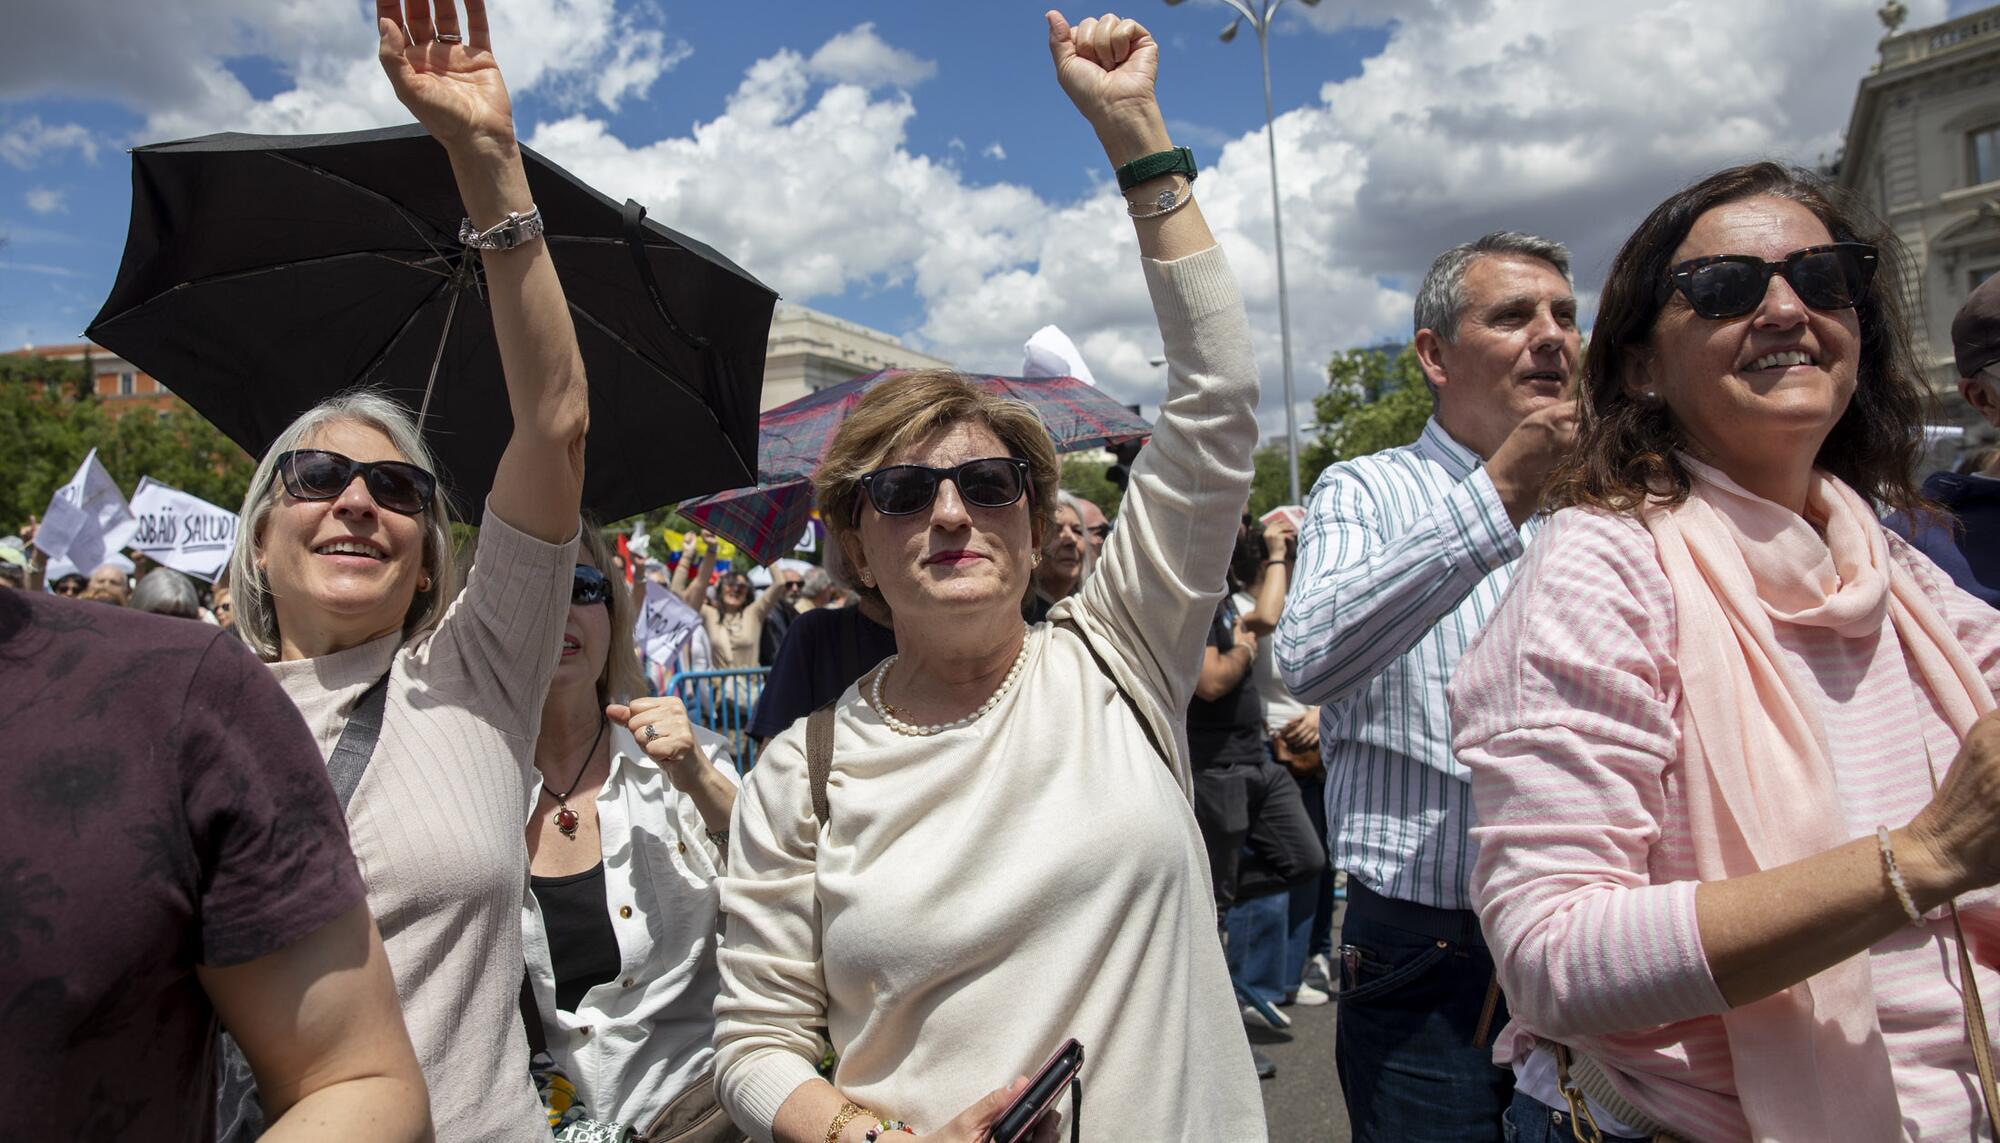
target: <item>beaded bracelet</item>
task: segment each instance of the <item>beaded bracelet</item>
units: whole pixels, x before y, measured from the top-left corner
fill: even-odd
[[[1895,860],[1887,827],[1878,825],[1876,836],[1888,879],[1904,911],[1908,916],[1913,927],[1924,928],[1926,923],[1922,913],[1918,909]]]
[[[896,1119],[891,1119],[884,1121],[880,1121],[864,1134],[864,1143],[875,1143],[885,1135],[898,1132],[914,1135],[914,1129],[904,1122]]]

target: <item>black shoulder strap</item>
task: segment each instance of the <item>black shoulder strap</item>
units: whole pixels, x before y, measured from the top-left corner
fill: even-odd
[[[358,700],[327,764],[329,776],[343,812],[347,809],[370,761],[381,732],[389,674],[385,672]]]
[[[835,700],[816,709],[808,716],[806,732],[806,751],[811,803],[815,819],[823,826],[829,822],[830,816],[827,788],[833,753]]]
[[[1173,753],[1163,745],[1151,723],[1130,693],[1126,690],[1108,663],[1076,622],[1067,615],[1053,624],[1076,636],[1090,654],[1099,670],[1109,679],[1143,730],[1150,744],[1172,771],[1173,767]]]
[[[548,1051],[547,1036],[533,988],[531,979],[524,970],[519,1001],[520,1013],[531,1054],[540,1054]]]

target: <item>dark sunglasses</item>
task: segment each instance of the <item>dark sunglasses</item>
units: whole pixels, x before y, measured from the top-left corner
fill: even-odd
[[[586,565],[574,566],[570,601],[572,605],[585,606],[603,603],[608,606],[611,600],[612,585],[610,579],[597,568]]]
[[[405,515],[419,515],[428,509],[436,491],[436,477],[417,465],[399,461],[359,462],[336,452],[314,449],[285,451],[276,462],[286,491],[296,499],[314,501],[337,499],[358,473],[378,506]]]
[[[1109,522],[1091,526],[1085,530],[1099,541],[1107,540],[1112,531],[1112,526]]]
[[[972,460],[948,469],[909,464],[889,466],[861,476],[859,483],[876,511],[883,516],[903,516],[923,511],[933,503],[940,481],[951,479],[965,503],[982,508],[1003,508],[1018,502],[1029,489],[1029,462],[1016,457],[995,457]],[[857,498],[853,514],[858,525],[861,501]]]
[[[80,576],[64,576],[50,584],[50,590],[56,595],[68,597],[74,597],[81,596],[87,587],[87,580]]]
[[[1821,310],[1851,309],[1864,298],[1878,266],[1878,250],[1870,244],[1846,242],[1807,247],[1788,254],[1781,262],[1770,262],[1752,255],[1726,254],[1693,259],[1675,265],[1667,271],[1670,287],[1679,291],[1698,315],[1713,320],[1736,318],[1752,312],[1761,304],[1773,274],[1783,276],[1806,306]]]

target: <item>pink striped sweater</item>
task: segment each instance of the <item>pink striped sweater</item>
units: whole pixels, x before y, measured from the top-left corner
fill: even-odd
[[[1695,917],[1695,876],[1683,799],[1673,597],[1649,534],[1636,519],[1573,508],[1559,513],[1526,556],[1509,597],[1459,666],[1449,691],[1458,758],[1471,770],[1475,804],[1473,892],[1514,1019],[1495,1049],[1500,1064],[1526,1058],[1539,1038],[1558,1040],[1600,1061],[1631,1102],[1691,1139],[1748,1139],[1720,1016],[1726,1007],[1706,963]],[[1886,617],[1880,636],[1847,640],[1827,628],[1775,625],[1797,687],[1819,703],[1849,837],[1906,824],[1931,797],[1921,735],[1942,774],[1957,753],[1957,738],[1917,684]],[[1962,1019],[1950,922],[1934,920],[1924,931],[1905,926],[1870,950],[1879,1024],[1888,1048],[1907,1136],[1913,1140],[1972,1138],[1980,1106]],[[1892,556],[1914,574],[1992,685],[2000,676],[2000,614],[1960,589],[1898,536],[1889,535]],[[2000,998],[2000,894],[1990,890],[1959,901],[1988,1012]]]

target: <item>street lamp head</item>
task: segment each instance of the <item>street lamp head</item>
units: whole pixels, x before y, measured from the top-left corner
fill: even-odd
[[[1219,38],[1221,42],[1226,43],[1232,42],[1237,33],[1242,17],[1237,17],[1220,33]]]

